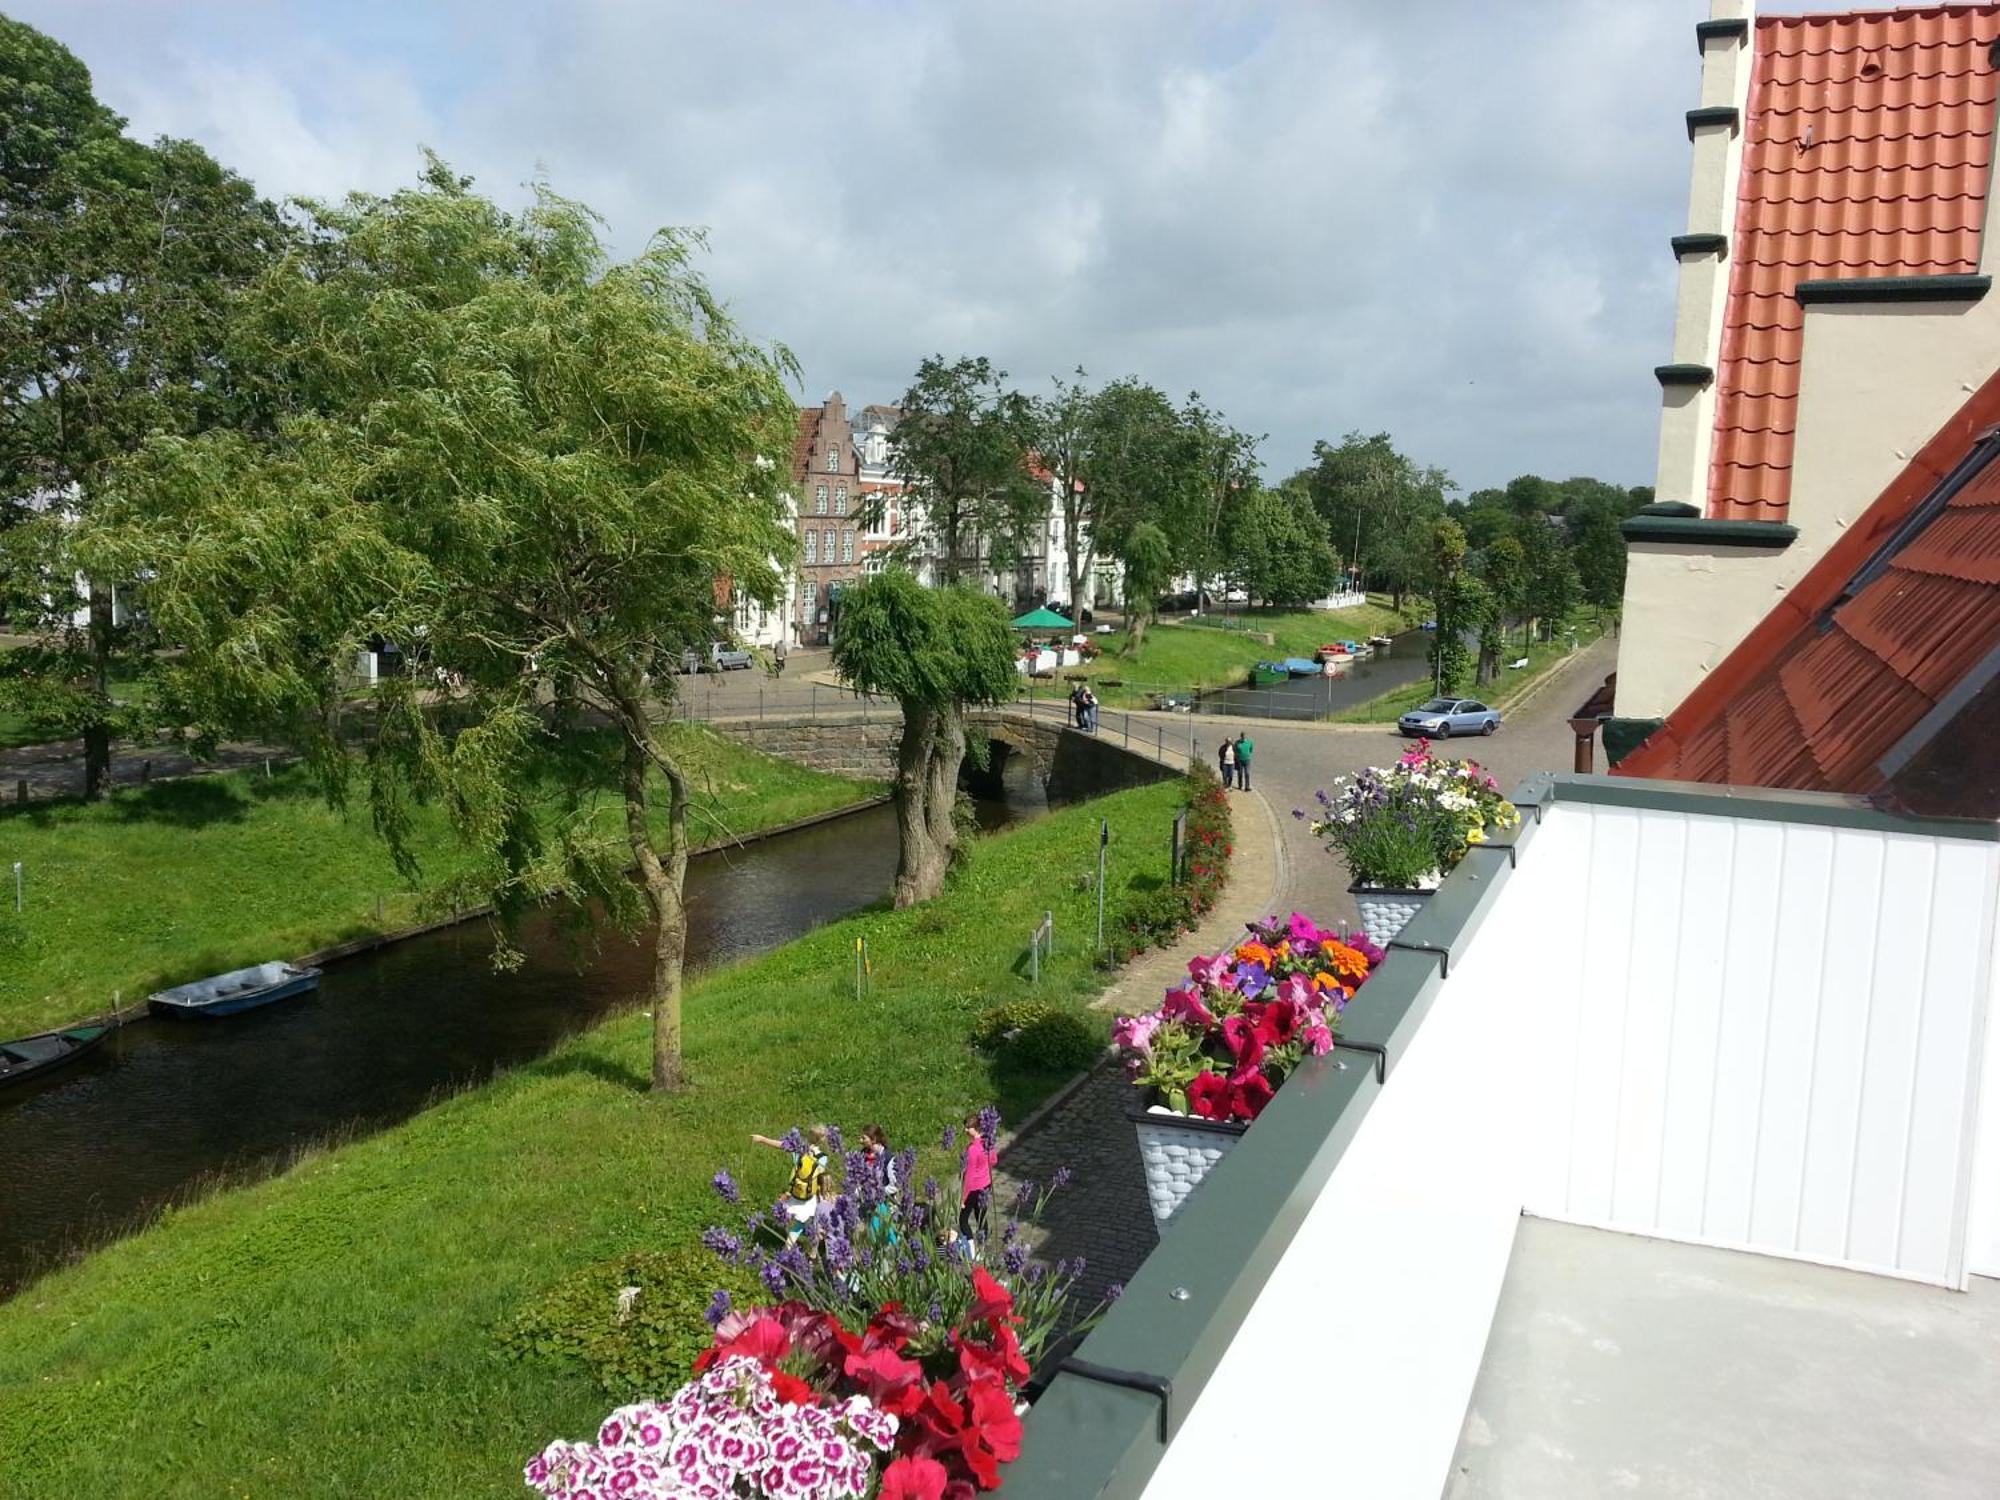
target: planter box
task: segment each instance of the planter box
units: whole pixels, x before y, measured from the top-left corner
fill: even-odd
[[[1363,929],[1371,941],[1384,948],[1424,906],[1435,892],[1431,890],[1378,888],[1355,885],[1348,888],[1356,901]]]
[[[1157,1226],[1162,1232],[1213,1166],[1233,1149],[1249,1126],[1242,1122],[1222,1122],[1178,1114],[1160,1107],[1141,1108],[1135,1101],[1127,1106],[1137,1134],[1150,1207]]]

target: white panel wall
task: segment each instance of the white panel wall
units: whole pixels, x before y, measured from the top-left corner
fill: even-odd
[[[1523,960],[1547,966],[1521,1017],[1548,1040],[1549,1084],[1534,1107],[1527,1210],[1547,1217],[1845,1265],[1954,1286],[1963,1284],[1966,1224],[1979,1180],[1976,1264],[2000,1263],[2000,1119],[1988,1115],[1988,1150],[1976,1175],[1971,1160],[2000,874],[2000,849],[1990,843],[1570,803],[1556,803],[1523,866],[1564,865],[1565,883],[1533,928],[1516,932]],[[1580,932],[1562,919],[1564,909],[1581,915]]]
[[[1519,1222],[1526,1119],[1519,1106],[1522,1068],[1533,1040],[1517,1021],[1539,976],[1523,963],[1515,935],[1534,930],[1543,911],[1561,906],[1567,886],[1550,828],[1539,833],[1462,963],[1455,963],[1428,1016],[1171,1444],[1145,1493],[1160,1500],[1207,1494],[1284,1495],[1321,1493],[1301,1477],[1302,1454],[1318,1455],[1345,1495],[1375,1497],[1436,1496],[1445,1484]]]

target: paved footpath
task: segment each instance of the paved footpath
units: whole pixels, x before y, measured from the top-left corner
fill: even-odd
[[[1276,911],[1302,910],[1322,923],[1358,925],[1343,865],[1324,851],[1292,810],[1314,807],[1313,792],[1338,776],[1392,761],[1409,743],[1385,731],[1349,726],[1257,723],[1249,727],[1255,748],[1251,793],[1233,793],[1236,853],[1230,883],[1215,913],[1176,947],[1137,958],[1099,1002],[1108,1016],[1153,1006],[1193,956],[1216,951],[1233,941],[1247,919]],[[1107,1061],[1003,1146],[995,1197],[996,1231],[1018,1181],[1048,1182],[1058,1167],[1068,1165],[1073,1178],[1050,1204],[1039,1249],[1045,1257],[1086,1260],[1080,1287],[1087,1306],[1133,1274],[1158,1241],[1148,1207],[1133,1128],[1124,1114],[1129,1089],[1119,1068]],[[1512,712],[1499,734],[1443,746],[1444,753],[1480,761],[1509,792],[1531,771],[1571,769],[1574,740],[1565,720],[1613,667],[1617,643],[1608,637],[1584,649]],[[1198,719],[1196,753],[1213,758],[1226,719]]]

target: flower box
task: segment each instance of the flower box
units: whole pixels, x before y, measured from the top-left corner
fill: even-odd
[[[1135,1101],[1127,1107],[1137,1136],[1150,1208],[1157,1228],[1162,1232],[1212,1168],[1232,1150],[1249,1127],[1249,1122],[1209,1120],[1182,1114],[1157,1105],[1140,1108]]]
[[[1363,929],[1374,944],[1385,948],[1436,893],[1434,889],[1398,889],[1356,884],[1348,888],[1356,903]]]

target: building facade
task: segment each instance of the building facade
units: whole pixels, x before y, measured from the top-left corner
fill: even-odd
[[[833,639],[840,593],[864,575],[866,563],[861,524],[863,511],[860,469],[853,428],[842,395],[836,390],[820,406],[801,409],[792,463],[800,552],[791,615],[791,642],[798,645],[826,645]]]

